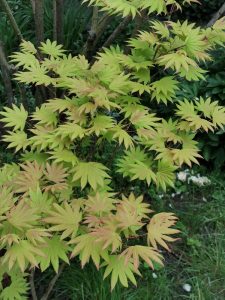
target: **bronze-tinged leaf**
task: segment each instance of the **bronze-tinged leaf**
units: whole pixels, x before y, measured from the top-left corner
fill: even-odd
[[[173,242],[177,240],[177,238],[173,238],[169,236],[180,232],[179,230],[172,228],[171,227],[176,224],[177,220],[177,217],[172,213],[166,213],[162,212],[153,216],[150,221],[150,222],[147,227],[148,233],[148,242],[156,249],[158,248],[157,245],[158,244],[169,251],[171,251],[166,243],[167,242]]]

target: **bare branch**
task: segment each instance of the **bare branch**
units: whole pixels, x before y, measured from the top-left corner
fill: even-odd
[[[225,2],[221,7],[212,18],[209,22],[208,21],[207,27],[210,27],[219,19],[225,14]]]
[[[45,293],[41,298],[41,300],[48,300],[49,297],[55,285],[55,284],[60,276],[66,265],[66,264],[67,263],[63,262],[60,267],[57,274],[53,277],[49,284]]]
[[[120,33],[124,30],[131,20],[131,16],[127,16],[117,27],[112,33],[103,45],[102,48],[105,48],[110,46],[115,40]]]
[[[53,3],[54,24],[53,37],[55,41],[57,41],[58,44],[63,44],[64,37],[63,26],[64,5],[64,0],[54,0]]]
[[[18,37],[21,42],[23,38],[23,37],[21,32],[14,17],[11,9],[6,0],[0,0],[0,4],[5,12],[15,33]]]
[[[35,30],[37,43],[38,47],[44,40],[44,15],[43,0],[31,0],[32,7],[34,16],[35,24]]]
[[[4,84],[5,90],[7,97],[8,106],[12,106],[13,102],[14,102],[14,98],[12,86],[10,72],[10,67],[7,61],[4,51],[4,49],[2,41],[0,41],[0,66],[2,75],[2,79]]]
[[[38,300],[35,287],[34,280],[35,269],[32,269],[30,275],[30,284],[31,290],[32,300]]]
[[[92,53],[93,48],[93,44],[95,40],[97,34],[98,22],[98,9],[97,7],[93,7],[93,11],[92,20],[91,29],[90,29],[88,37],[83,49],[83,53],[87,58],[91,58],[90,57]]]

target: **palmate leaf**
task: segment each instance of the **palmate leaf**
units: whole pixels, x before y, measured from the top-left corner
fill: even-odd
[[[13,194],[10,188],[3,186],[0,191],[0,223],[3,219],[4,221],[6,218],[5,214],[9,211],[12,206],[13,208],[14,203]],[[0,226],[1,228],[1,223]]]
[[[73,166],[75,166],[78,162],[79,161],[77,157],[72,151],[65,149],[59,150],[61,149],[55,149],[55,150],[48,153],[51,155],[49,159],[55,160],[54,161],[55,163],[59,163],[64,162],[69,163]]]
[[[180,232],[179,230],[172,228],[171,227],[176,224],[177,218],[178,217],[175,217],[173,213],[158,213],[151,218],[150,222],[147,227],[148,235],[148,241],[156,250],[157,248],[157,244],[158,244],[169,251],[170,250],[166,242],[172,242],[178,240],[175,238],[173,238],[168,235],[171,235],[176,234]]]
[[[9,272],[7,272],[8,276],[10,276],[10,279],[11,283],[1,291],[1,287],[0,290],[0,299],[3,300],[26,300],[28,295],[27,295],[29,288],[29,287],[26,276],[27,275],[14,268]],[[9,270],[4,270],[7,271]]]
[[[38,214],[47,213],[51,210],[52,204],[54,200],[53,196],[50,194],[46,192],[42,192],[39,187],[35,190],[30,190],[29,193],[27,200],[24,200],[28,202],[30,207],[34,209]]]
[[[122,246],[122,240],[118,232],[116,232],[116,225],[112,223],[110,225],[110,223],[100,227],[93,229],[90,235],[95,237],[95,239],[96,243],[100,242],[103,250],[108,249],[112,250],[111,251],[111,252],[115,252],[116,250],[120,250]]]
[[[187,53],[183,50],[178,50],[174,53],[168,54],[166,54],[158,58],[158,61],[159,65],[164,66],[165,66],[165,69],[170,68],[174,69],[177,73],[178,72],[183,68],[187,71],[189,70],[189,66],[196,67],[197,65],[195,61],[187,56]]]
[[[67,124],[60,125],[56,130],[56,136],[58,136],[64,138],[68,138],[72,141],[76,139],[76,138],[80,138],[80,139],[84,137],[86,130],[77,124],[73,123],[65,123]]]
[[[20,165],[22,169],[18,174],[18,176],[13,180],[14,190],[17,193],[25,193],[30,191],[31,190],[36,190],[39,185],[41,179],[43,175],[43,166],[39,165],[36,161],[32,162],[27,162],[25,163]]]
[[[46,184],[45,191],[52,191],[52,192],[64,190],[68,188],[67,180],[66,179],[68,176],[69,175],[66,168],[64,168],[62,164],[56,164],[55,162],[51,164],[47,163],[46,165],[46,169],[43,172],[47,180],[51,182],[48,184]]]
[[[114,210],[115,210],[115,205],[117,202],[118,201],[112,198],[111,198],[109,194],[104,192],[98,192],[93,196],[89,195],[87,200],[85,202],[85,212],[87,212],[89,214],[93,214],[99,216],[106,215],[104,214],[109,213]]]
[[[103,115],[97,115],[92,121],[92,127],[87,130],[91,133],[95,133],[96,135],[97,136],[108,131],[108,129],[113,128],[115,126],[115,122],[112,117]]]
[[[14,244],[7,250],[2,259],[3,264],[7,263],[9,270],[11,270],[14,265],[17,264],[22,272],[25,270],[29,262],[32,266],[38,266],[38,261],[37,256],[43,257],[44,255],[43,251],[38,248],[40,247],[36,247],[32,245],[29,241],[25,240],[20,240],[19,242]]]
[[[70,236],[70,237],[74,237],[76,235],[78,228],[80,221],[81,223],[82,217],[82,213],[80,212],[80,208],[77,206],[72,206],[65,202],[63,206],[57,205],[59,204],[54,203],[53,205],[53,209],[52,210],[48,212],[48,216],[42,220],[45,222],[54,225],[48,230],[58,232],[62,231],[61,239],[64,239]]]
[[[27,138],[27,134],[23,131],[18,131],[14,132],[8,132],[6,133],[8,134],[3,136],[3,141],[4,141],[10,144],[6,147],[9,148],[15,148],[15,152],[17,152],[22,149],[25,150],[29,144],[29,142]]]
[[[123,129],[119,126],[117,126],[112,129],[113,135],[113,139],[118,139],[119,145],[124,144],[125,148],[127,149],[133,147],[134,144],[133,143],[132,137],[128,134],[126,130]]]
[[[158,103],[161,101],[167,104],[167,101],[172,101],[174,97],[175,99],[176,93],[176,92],[179,88],[178,87],[178,81],[174,80],[173,76],[166,76],[159,80],[152,83],[151,85],[153,89],[153,92],[151,97],[152,99],[156,99]]]
[[[6,127],[12,127],[14,131],[15,130],[19,130],[23,131],[25,126],[28,115],[27,110],[26,112],[22,104],[20,107],[20,108],[13,104],[12,107],[12,108],[5,107],[4,110],[5,110],[4,112],[0,112],[0,115],[4,117],[0,119],[3,124],[4,122]]]
[[[73,172],[74,172],[73,181],[81,180],[80,181],[82,190],[89,183],[93,190],[96,190],[98,186],[104,186],[104,180],[111,177],[106,173],[107,168],[103,164],[95,162],[80,162],[74,167]]]
[[[125,263],[125,258],[124,256],[116,255],[109,255],[108,259],[103,264],[103,266],[107,266],[106,267],[104,275],[104,279],[111,274],[111,289],[112,291],[119,280],[124,287],[128,287],[128,280],[129,280],[135,285],[137,284],[135,279],[134,274],[141,276],[140,272],[137,270],[135,270],[134,266],[131,262]]]
[[[64,53],[66,51],[61,48],[64,46],[60,45],[57,45],[57,42],[55,41],[51,42],[49,39],[44,43],[42,42],[40,47],[39,48],[41,51],[43,53],[56,58],[62,56]]]
[[[158,188],[161,187],[165,192],[167,187],[167,186],[174,187],[174,182],[176,177],[174,171],[178,168],[175,166],[170,162],[163,160],[159,160],[158,163],[158,168],[156,174],[156,184]]]
[[[13,225],[15,228],[19,229],[19,230],[32,228],[38,221],[39,217],[34,209],[29,207],[29,205],[22,200],[20,200],[20,201],[17,205],[13,206],[8,215],[7,214],[7,219],[9,223]]]
[[[150,167],[149,165],[143,162],[139,161],[136,160],[133,164],[130,164],[130,170],[129,170],[132,175],[131,180],[133,180],[138,179],[142,181],[146,181],[149,186],[152,181],[156,182],[156,176],[154,172]]]
[[[100,261],[101,257],[107,258],[107,250],[103,250],[102,245],[102,243],[96,242],[96,237],[88,233],[79,236],[69,242],[69,244],[75,244],[75,246],[73,250],[72,249],[71,257],[77,256],[79,254],[81,262],[83,268],[85,264],[89,262],[90,258],[91,258],[98,269],[100,265]]]
[[[122,195],[122,199],[119,203],[121,206],[126,208],[126,210],[128,210],[138,213],[136,214],[142,218],[148,218],[148,214],[152,212],[151,208],[150,210],[150,206],[148,203],[144,203],[144,199],[143,196],[135,197],[136,196],[132,193],[128,196],[130,197],[124,197],[126,196]]]
[[[36,112],[32,114],[32,119],[38,122],[38,124],[43,125],[56,125],[57,123],[57,114],[50,109],[47,108],[46,105],[42,105],[41,108],[36,108]]]
[[[42,248],[43,254],[45,255],[38,257],[40,264],[41,271],[44,272],[50,265],[51,264],[57,274],[59,267],[59,260],[61,259],[65,262],[69,264],[69,260],[67,256],[67,254],[69,250],[69,246],[62,240],[61,240],[59,236],[55,235],[50,239],[45,239],[45,244]]]
[[[135,270],[138,270],[140,262],[140,258],[144,260],[153,270],[154,268],[153,262],[155,262],[163,266],[162,259],[163,258],[155,249],[151,247],[145,246],[135,245],[137,246],[131,246],[124,250],[121,254],[121,256],[124,256],[125,260],[125,265],[126,265],[130,262],[132,262],[133,265]]]

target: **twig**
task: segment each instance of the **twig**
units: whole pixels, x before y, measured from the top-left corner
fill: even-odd
[[[63,262],[60,267],[57,274],[53,277],[48,286],[46,291],[42,297],[41,296],[41,300],[47,300],[49,297],[55,285],[55,284],[60,276],[66,265],[66,264],[67,263]]]
[[[57,41],[58,44],[63,44],[64,37],[63,32],[63,19],[64,9],[63,11],[64,5],[64,0],[54,0],[53,5],[54,23],[53,37],[55,41]]]
[[[90,57],[92,53],[93,48],[93,44],[97,34],[98,22],[98,8],[96,7],[94,7],[93,10],[92,20],[91,29],[90,29],[88,37],[86,42],[84,46],[83,53],[87,58],[91,58]]]
[[[32,269],[30,275],[30,286],[31,290],[32,300],[38,300],[35,287],[34,283],[34,279],[35,269]]]
[[[10,72],[11,69],[6,59],[5,52],[4,54],[4,49],[2,41],[0,41],[0,66],[2,73],[2,79],[4,84],[7,97],[7,101],[9,106],[13,106],[12,105],[14,101],[14,98],[12,86]]]
[[[207,27],[211,27],[217,20],[225,14],[225,2],[221,7],[212,18],[209,22],[208,21]]]
[[[117,37],[129,23],[131,20],[131,16],[127,16],[117,27],[112,33],[103,45],[102,48],[106,48],[110,46],[114,41]]]
[[[19,39],[21,42],[23,39],[23,37],[21,32],[14,17],[11,9],[6,0],[0,0],[0,4],[5,12],[7,16],[8,17],[12,27]]]
[[[44,15],[43,0],[31,0],[31,3],[34,17],[35,23],[35,31],[37,43],[38,47],[44,40]]]

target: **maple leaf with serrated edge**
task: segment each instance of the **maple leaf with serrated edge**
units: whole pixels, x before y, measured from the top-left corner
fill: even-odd
[[[130,262],[129,261],[126,265],[125,262],[125,257],[117,255],[109,255],[108,259],[101,265],[106,267],[104,275],[104,279],[111,274],[111,290],[113,290],[115,286],[118,281],[119,280],[124,287],[128,287],[128,278],[135,286],[137,285],[136,280],[134,276],[134,273],[140,276],[141,276],[140,272],[137,270],[135,270],[134,265]]]
[[[42,250],[44,254],[44,256],[37,257],[39,258],[41,271],[44,272],[50,265],[51,264],[56,273],[58,273],[59,265],[59,260],[61,259],[68,264],[69,264],[69,260],[67,256],[67,254],[70,250],[69,246],[64,242],[66,241],[61,240],[59,236],[56,235],[49,239],[45,239],[45,245],[43,245]]]
[[[76,138],[80,138],[80,139],[84,137],[86,130],[77,124],[73,123],[69,123],[61,125],[56,129],[56,136],[59,136],[65,138],[70,138],[71,141],[75,140]]]
[[[88,183],[89,183],[93,190],[96,190],[98,186],[104,186],[104,181],[106,178],[110,178],[110,176],[105,171],[109,169],[103,165],[103,164],[95,162],[80,162],[74,167],[73,171],[74,175],[73,177],[73,181],[81,180],[80,181],[82,190]]]
[[[88,198],[85,202],[85,211],[90,214],[95,214],[101,216],[114,210],[115,210],[115,205],[117,202],[118,201],[112,198],[107,193],[101,192],[103,193],[98,192],[94,195],[89,195]]]
[[[28,295],[29,287],[29,285],[26,278],[27,274],[25,273],[20,272],[15,268],[12,269],[9,273],[7,269],[7,274],[10,278],[10,284],[2,290],[0,295],[1,299],[6,300],[22,300],[27,299]],[[0,277],[1,279],[1,275],[0,273]]]
[[[42,105],[40,108],[36,108],[36,111],[33,113],[32,118],[34,120],[38,122],[38,124],[43,125],[51,125],[55,126],[56,125],[58,120],[57,119],[57,114],[50,109],[47,108],[46,105]]]
[[[57,232],[62,231],[61,239],[64,239],[70,236],[73,237],[75,236],[78,230],[79,224],[81,222],[82,218],[82,213],[80,212],[80,208],[77,206],[72,206],[66,202],[61,206],[55,203],[53,204],[53,208],[52,210],[48,212],[48,216],[43,219],[43,221],[49,224],[53,224],[55,226],[50,227],[49,230],[51,231],[55,231]]]
[[[30,190],[36,190],[39,185],[41,179],[43,175],[43,166],[39,165],[36,161],[32,162],[27,162],[23,164],[20,165],[20,166],[22,170],[18,173],[17,177],[13,180],[14,190],[17,193],[25,193],[29,191]]]
[[[57,45],[57,42],[55,41],[51,42],[49,39],[45,42],[42,42],[40,47],[39,48],[41,52],[48,55],[56,58],[62,56],[64,53],[66,51],[61,48],[64,46],[60,45]]]
[[[166,213],[162,212],[155,215],[151,218],[150,222],[147,226],[148,236],[148,241],[156,250],[157,248],[157,244],[158,244],[169,251],[171,251],[166,243],[167,242],[173,242],[177,240],[177,238],[173,238],[169,236],[180,232],[179,230],[172,228],[171,227],[175,225],[177,221],[177,217],[175,217],[173,213]]]
[[[113,135],[113,139],[118,139],[119,145],[124,144],[125,148],[127,149],[134,146],[133,142],[132,137],[128,134],[126,130],[122,129],[120,126],[116,126],[112,129]]]
[[[87,130],[91,133],[95,133],[97,137],[98,136],[102,133],[108,132],[107,131],[107,130],[114,127],[115,126],[115,122],[112,117],[103,115],[97,115],[92,121],[91,123],[92,127],[91,127]]]
[[[130,170],[129,170],[132,175],[131,180],[139,179],[139,180],[143,181],[143,180],[147,182],[147,183],[149,186],[152,181],[156,181],[156,176],[153,170],[151,170],[150,166],[143,162],[139,161],[136,160],[133,164],[130,164]]]
[[[32,245],[29,241],[25,240],[20,240],[19,242],[14,244],[7,250],[2,259],[3,264],[7,263],[10,271],[16,262],[23,273],[29,263],[33,266],[38,266],[38,260],[37,256],[44,257],[44,251],[43,251],[36,247]]]
[[[6,127],[13,127],[13,130],[19,130],[23,131],[25,126],[28,115],[27,111],[25,111],[25,110],[22,104],[21,104],[20,108],[14,104],[13,103],[12,108],[4,107],[4,110],[6,111],[0,112],[1,117],[2,116],[4,117],[0,119],[3,124],[4,122]]]
[[[53,182],[53,184],[50,184],[52,183],[46,185],[45,190],[47,191],[49,190],[53,192],[59,190],[63,190],[67,189],[68,186],[66,178],[68,177],[68,173],[66,168],[64,168],[62,164],[59,164],[55,163],[51,164],[47,163],[46,166],[46,170],[43,171],[43,172],[45,176],[48,181]]]
[[[54,151],[50,151],[49,154],[51,155],[49,159],[53,160],[57,163],[65,162],[67,163],[71,163],[74,167],[78,162],[79,161],[77,157],[72,151],[65,149],[54,149]]]
[[[158,166],[156,174],[156,181],[155,181],[158,188],[161,187],[165,192],[167,187],[167,186],[174,187],[174,182],[176,177],[174,173],[174,171],[178,168],[175,166],[170,162],[163,160],[159,160],[158,162]]]
[[[104,250],[108,248],[111,248],[111,251],[114,252],[117,250],[120,250],[122,246],[122,240],[118,232],[116,232],[116,225],[112,223],[110,224],[109,222],[109,224],[93,229],[90,235],[95,237],[95,241],[98,243],[99,241],[102,245],[102,249]]]
[[[76,245],[74,249],[72,250],[71,257],[77,256],[79,254],[81,262],[83,268],[85,264],[89,262],[89,261],[91,257],[93,261],[97,268],[99,268],[100,262],[100,258],[102,257],[107,258],[107,250],[103,250],[102,247],[102,243],[97,243],[96,241],[96,237],[95,237],[89,233],[87,233],[79,236],[69,242],[69,244],[74,244]]]
[[[140,262],[140,258],[144,260],[153,270],[154,268],[153,262],[157,263],[162,266],[163,266],[162,258],[163,260],[163,258],[154,248],[146,246],[137,245],[135,246],[131,246],[124,250],[121,254],[121,256],[124,256],[125,260],[125,265],[126,265],[130,262],[132,262],[135,270],[138,270]]]
[[[6,147],[9,148],[15,148],[15,152],[17,152],[22,149],[25,150],[29,144],[29,142],[27,138],[27,134],[23,131],[18,131],[14,132],[8,132],[6,133],[8,134],[3,136],[3,141],[4,141],[10,144]]]
[[[142,218],[148,218],[148,214],[152,212],[154,212],[150,209],[150,205],[148,203],[144,203],[144,199],[143,196],[135,197],[136,196],[132,193],[128,196],[130,197],[124,197],[126,196],[122,195],[122,201],[120,202],[123,207],[125,207],[131,211],[136,211],[138,216],[139,216]]]
[[[29,207],[28,204],[21,200],[17,205],[13,206],[7,215],[7,219],[10,224],[11,224],[16,228],[20,230],[24,229],[31,228],[38,222],[39,217],[36,213],[35,210]]]

